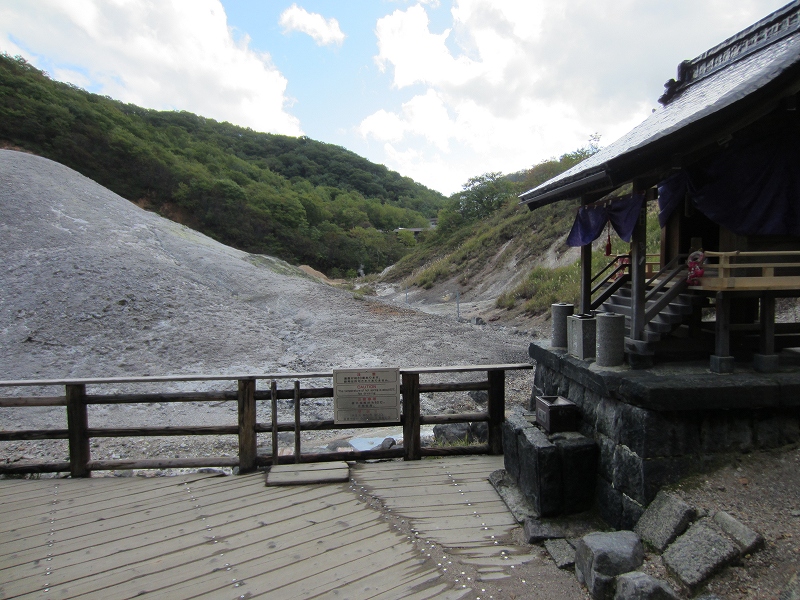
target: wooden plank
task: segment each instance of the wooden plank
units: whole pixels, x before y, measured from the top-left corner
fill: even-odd
[[[0,398],[0,407],[31,407],[54,406],[67,406],[67,400],[65,396],[59,396],[43,397],[24,397]]]
[[[349,478],[349,467],[345,461],[335,463],[326,463],[326,469],[319,468],[314,464],[277,465],[271,469],[267,476],[266,485],[271,486],[302,485],[347,482]]]
[[[109,586],[127,582],[146,573],[162,574],[168,566],[181,567],[200,560],[218,562],[216,556],[222,551],[227,553],[232,543],[236,544],[235,552],[241,553],[249,547],[254,549],[247,555],[251,558],[256,558],[267,553],[261,545],[268,540],[273,548],[283,543],[288,551],[292,549],[298,530],[310,527],[309,518],[324,522],[324,517],[316,516],[323,512],[331,513],[331,506],[322,498],[316,498],[318,509],[309,511],[309,506],[287,505],[293,514],[291,519],[277,522],[284,526],[288,523],[294,523],[294,527],[285,527],[280,531],[246,520],[243,524],[245,530],[225,537],[221,542],[225,547],[210,544],[204,538],[191,545],[186,545],[189,540],[182,540],[178,545],[172,539],[144,547],[141,552],[126,552],[122,555],[113,548],[107,558],[95,557],[91,569],[92,575],[87,579],[84,574],[78,594],[103,589]],[[334,511],[336,522],[332,525],[340,531],[351,524],[358,526],[358,515],[365,515],[374,521],[374,515],[363,509],[363,505],[352,501],[349,497],[350,511]],[[309,547],[320,536],[330,535],[333,531],[323,527],[309,540]],[[183,579],[195,577],[195,569],[183,570]],[[67,573],[59,581],[70,582],[73,575]],[[40,574],[33,588],[41,588]],[[238,555],[229,554],[228,561],[235,560]],[[58,563],[60,573],[64,568],[63,561]],[[70,591],[76,593],[74,587],[70,585]],[[356,521],[351,518],[355,513]],[[253,516],[258,519],[258,512]],[[346,523],[341,518],[349,519]]]

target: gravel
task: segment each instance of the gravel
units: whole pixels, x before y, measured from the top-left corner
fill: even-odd
[[[327,285],[280,260],[234,250],[190,229],[146,211],[66,167],[43,158],[10,150],[0,150],[0,290],[0,378],[7,380],[202,374],[206,375],[269,374],[327,371],[334,368],[431,366],[473,364],[527,363],[527,338],[502,327],[476,326],[375,299],[359,299],[351,292]],[[90,426],[235,425],[235,402],[90,407]],[[94,458],[174,457],[236,454],[235,438],[215,437],[93,439]],[[3,408],[0,413],[4,428],[29,429],[66,426],[64,408]],[[35,458],[65,459],[65,441],[0,442],[0,457],[13,461]],[[235,382],[89,386],[88,393],[235,389]],[[423,414],[480,410],[467,394],[429,394],[422,398]],[[509,372],[507,387],[510,403],[524,404],[530,392],[531,372]],[[304,419],[332,418],[331,400],[304,402]],[[348,438],[354,431],[303,435],[309,449],[325,445],[334,437]],[[2,395],[63,394],[63,388],[0,388]],[[292,418],[291,402],[281,402],[281,419]],[[329,379],[303,381],[304,386],[331,386]],[[259,403],[259,421],[269,420],[266,403]],[[384,433],[360,432],[371,437]]]

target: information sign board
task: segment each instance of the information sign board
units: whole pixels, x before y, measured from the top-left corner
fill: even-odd
[[[364,368],[364,369],[333,370],[334,388],[334,423],[339,424],[352,424],[377,422],[400,423],[400,376],[398,368]]]

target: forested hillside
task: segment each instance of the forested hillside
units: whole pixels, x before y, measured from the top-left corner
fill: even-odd
[[[553,159],[543,161],[528,170],[504,176],[499,173],[487,173],[469,180],[462,191],[450,197],[439,215],[439,228],[424,233],[413,250],[399,261],[385,277],[387,281],[403,281],[407,285],[429,288],[439,285],[455,284],[465,298],[488,277],[491,271],[500,272],[507,264],[513,264],[514,283],[497,297],[497,306],[517,313],[538,314],[549,308],[551,302],[575,299],[579,288],[579,272],[576,264],[551,268],[541,265],[542,259],[558,239],[570,230],[578,203],[566,201],[549,205],[532,212],[518,205],[518,194],[542,183],[597,152],[599,137],[593,135],[587,146]],[[614,251],[625,252],[626,245],[615,237]],[[556,255],[565,252],[564,248],[556,248]]]
[[[353,274],[362,266],[367,272],[379,270],[404,256],[416,242],[409,232],[393,233],[394,228],[427,226],[427,217],[435,216],[445,199],[442,195],[338,146],[301,138],[262,133],[184,112],[150,110],[94,94],[68,84],[56,82],[18,57],[0,56],[0,144],[30,151],[67,165],[130,200],[205,233],[222,242],[250,252],[271,254],[296,263],[307,263],[333,276]]]

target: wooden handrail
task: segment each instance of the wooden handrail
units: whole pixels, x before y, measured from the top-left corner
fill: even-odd
[[[67,406],[68,429],[26,430],[0,430],[0,441],[69,439],[70,462],[35,462],[0,465],[0,474],[40,473],[70,471],[73,477],[86,477],[96,470],[237,466],[241,473],[279,462],[278,433],[290,431],[295,434],[294,455],[284,458],[298,462],[332,459],[342,453],[318,454],[301,454],[299,441],[301,431],[395,427],[398,423],[337,424],[332,421],[300,421],[300,402],[307,398],[333,398],[333,387],[300,387],[300,379],[333,378],[331,373],[280,374],[280,379],[294,379],[292,389],[278,389],[277,377],[256,375],[224,376],[179,376],[0,381],[0,388],[65,385],[65,396],[0,398],[0,407]],[[502,454],[501,431],[505,408],[505,372],[509,370],[532,369],[532,364],[512,364],[401,368],[403,409],[399,423],[404,429],[404,448],[346,453],[346,459],[403,457],[408,461],[424,456],[472,453]],[[238,401],[238,424],[234,425],[89,428],[87,406],[94,405],[178,403],[180,402]],[[239,458],[215,457],[103,460],[92,460],[90,452],[90,438],[167,436],[238,435]],[[462,447],[427,449],[420,446],[420,425],[487,421],[489,428],[487,444]],[[487,412],[450,415],[420,415],[420,393],[466,391],[487,390],[489,397]],[[88,394],[85,387],[122,383],[170,383],[187,381],[237,381],[238,391],[101,394]],[[419,383],[420,375],[485,372],[487,378],[481,381]],[[295,413],[293,422],[278,422],[277,399],[294,399]],[[272,433],[272,452],[270,456],[259,456],[256,451],[257,433]],[[257,423],[256,400],[270,400],[271,416],[269,423]],[[256,390],[257,379],[269,380],[270,390]]]
[[[797,271],[800,266],[800,262],[792,262],[768,259],[772,258],[800,258],[800,251],[732,251],[730,252],[705,252],[706,258],[716,259],[716,277],[710,273],[715,266],[710,263],[706,270],[709,274],[701,278],[697,286],[691,286],[697,289],[716,291],[754,291],[793,290],[800,287],[800,275]],[[739,258],[758,259],[754,262],[734,262]],[[795,273],[776,274],[776,270],[781,271],[794,268]],[[745,275],[740,276],[735,273],[742,270],[749,270]],[[757,274],[752,271],[761,270]]]

